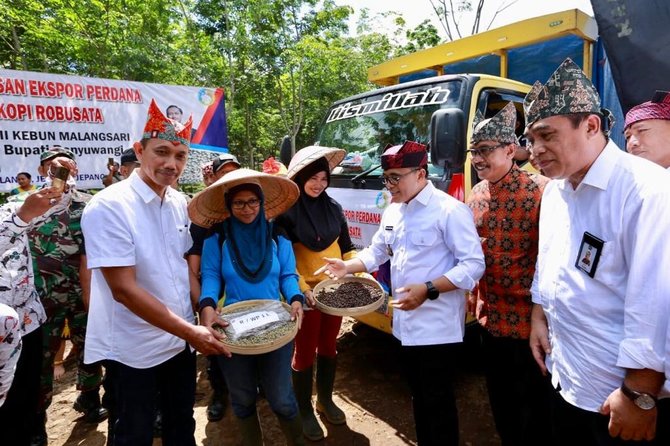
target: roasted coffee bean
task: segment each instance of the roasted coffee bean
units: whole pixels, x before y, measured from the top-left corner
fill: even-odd
[[[344,282],[334,290],[328,291],[324,289],[320,290],[316,297],[318,301],[327,306],[335,308],[352,308],[366,306],[375,302],[383,296],[383,292],[378,288],[361,282]]]

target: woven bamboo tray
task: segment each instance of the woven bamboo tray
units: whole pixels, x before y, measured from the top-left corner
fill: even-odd
[[[269,342],[255,345],[240,345],[226,340],[222,341],[229,351],[233,353],[245,355],[257,355],[267,353],[279,349],[293,340],[297,334],[298,328],[296,321],[289,321],[293,326],[291,330],[285,334]],[[268,300],[258,299],[239,302],[223,307],[221,311],[221,316],[225,321],[226,315],[237,311],[250,308],[268,302]],[[281,301],[282,306],[290,313],[291,311],[291,306]]]
[[[313,288],[313,295],[316,302],[316,308],[324,313],[336,316],[359,316],[373,312],[379,308],[384,302],[387,296],[380,284],[374,280],[361,277],[351,276],[347,276],[337,280],[331,279],[327,279],[320,282]],[[368,305],[358,307],[340,308],[331,307],[322,303],[318,300],[318,293],[322,290],[331,291],[338,288],[342,283],[355,282],[366,284],[374,287],[381,291],[382,295],[378,300]]]

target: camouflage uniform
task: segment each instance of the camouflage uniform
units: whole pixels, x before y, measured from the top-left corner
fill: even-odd
[[[78,350],[78,366],[77,389],[83,392],[98,389],[102,381],[102,370],[100,364],[84,364],[84,343],[86,331],[87,315],[83,299],[79,276],[81,256],[85,255],[84,240],[80,225],[81,216],[86,203],[91,199],[91,195],[75,191],[68,212],[52,217],[41,226],[30,233],[30,246],[33,257],[35,284],[47,314],[47,320],[43,326],[44,336],[40,410],[46,410],[51,402],[53,390],[53,369],[55,355],[59,348],[65,319],[68,319],[71,332],[71,341]]]

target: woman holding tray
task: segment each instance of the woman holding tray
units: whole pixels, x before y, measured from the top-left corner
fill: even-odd
[[[287,233],[293,243],[300,280],[300,290],[305,294],[310,310],[306,311],[302,326],[295,340],[295,350],[292,363],[293,371],[293,383],[303,423],[303,433],[309,440],[321,440],[325,435],[315,416],[311,402],[314,360],[316,355],[317,410],[325,415],[327,421],[333,424],[345,424],[345,413],[334,404],[332,397],[336,366],[336,340],[343,317],[325,314],[314,307],[315,302],[311,292],[314,286],[328,277],[324,275],[316,276],[312,273],[322,265],[324,257],[337,257],[345,260],[356,255],[350,238],[347,223],[340,205],[327,195],[325,190],[329,186],[331,170],[341,162],[345,155],[344,150],[334,148],[311,146],[298,151],[290,163],[287,176],[297,184],[300,190],[300,197],[294,206],[277,220]]]
[[[215,310],[217,298],[225,292],[225,305],[252,299],[279,300],[282,294],[291,306],[291,316],[300,326],[304,299],[299,288],[294,255],[290,241],[273,229],[273,223],[269,220],[293,205],[298,195],[298,189],[290,180],[246,169],[239,169],[228,174],[196,196],[189,205],[189,214],[194,223],[206,227],[223,219],[222,233],[216,233],[205,241],[202,256],[202,293],[199,301],[201,324],[211,327],[216,323],[222,323]],[[293,341],[278,349],[264,354],[220,356],[219,361],[229,389],[233,411],[238,420],[245,445],[263,445],[262,434],[256,410],[259,382],[272,409],[275,413],[289,445],[304,445],[298,408],[291,384],[290,362],[293,349]]]

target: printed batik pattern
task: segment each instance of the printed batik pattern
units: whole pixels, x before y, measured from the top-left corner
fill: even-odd
[[[473,134],[471,138],[471,144],[476,144],[482,141],[497,141],[498,143],[513,144],[517,142],[517,138],[515,132],[517,112],[514,103],[510,102],[504,107],[497,114],[488,120],[484,120],[481,112],[477,111],[473,126]]]
[[[7,305],[0,303],[0,407],[4,403],[12,383],[22,344],[21,342],[20,323],[19,317],[16,311]]]
[[[21,335],[25,335],[37,329],[46,319],[45,311],[34,286],[33,268],[27,233],[32,228],[37,227],[42,224],[54,214],[63,212],[69,203],[71,194],[66,194],[65,199],[53,206],[45,215],[35,218],[29,223],[21,221],[16,214],[22,203],[14,202],[6,204],[0,207],[0,302],[14,309],[19,314]]]
[[[537,121],[551,116],[578,113],[601,113],[599,96],[594,86],[578,65],[568,58],[555,71],[544,86],[539,87],[535,84],[524,100],[524,108],[526,112],[526,125],[528,126]]]
[[[478,285],[476,315],[481,325],[487,329],[493,336],[526,339],[530,332],[530,322],[531,302],[530,289],[534,273],[537,254],[539,209],[543,189],[548,179],[538,175],[533,175],[519,169],[515,166],[505,177],[495,184],[485,181],[480,182],[473,188],[468,204],[473,212],[477,229],[481,239],[486,263],[486,270]]]

